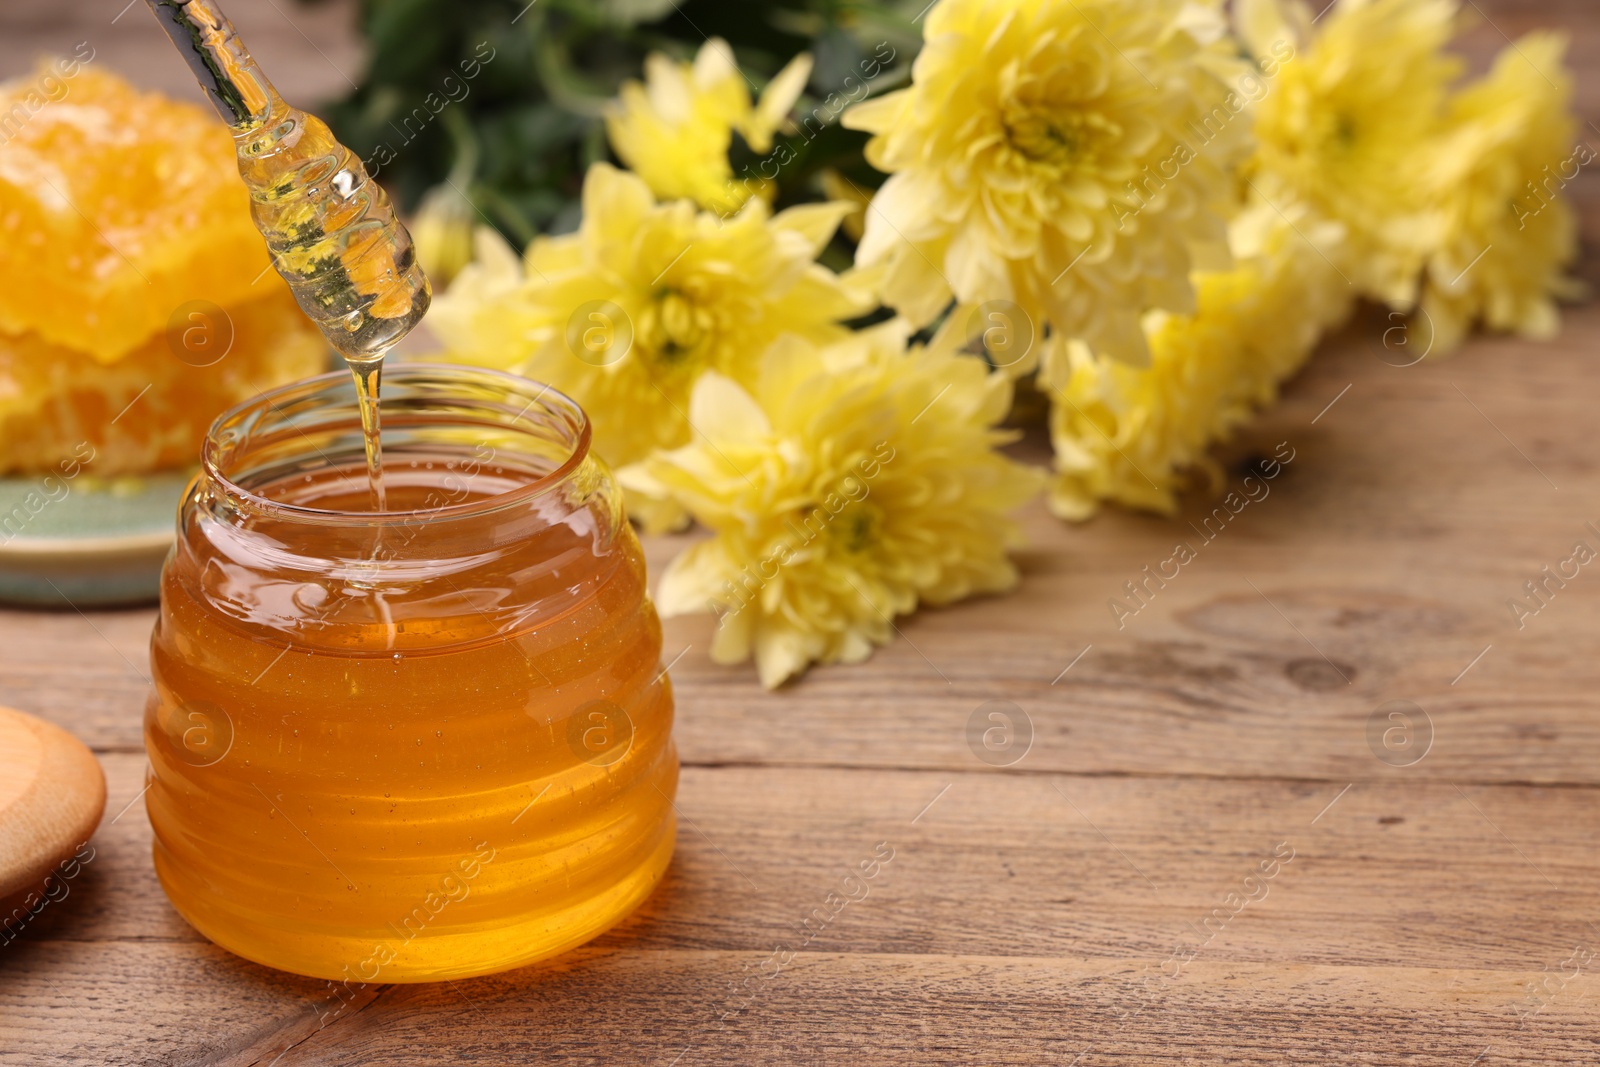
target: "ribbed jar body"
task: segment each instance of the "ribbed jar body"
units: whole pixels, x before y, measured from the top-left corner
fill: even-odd
[[[468,368],[401,365],[385,372],[384,441],[388,511],[370,513],[353,388],[344,374],[313,380],[262,397],[220,418],[180,513],[177,545],[163,573],[161,613],[152,640],[153,691],[144,725],[153,778],[147,796],[158,876],[177,910],[209,939],[241,956],[288,971],[348,982],[426,981],[500,971],[575,947],[621,919],[651,892],[672,856],[677,769],[670,684],[660,666],[661,628],[645,590],[645,566],[609,472],[588,451],[588,424],[575,404],[534,382]]]

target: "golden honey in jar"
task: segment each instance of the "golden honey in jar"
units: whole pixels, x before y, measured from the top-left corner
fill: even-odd
[[[233,409],[213,426],[198,474],[180,510],[177,544],[163,572],[160,615],[152,640],[153,692],[145,716],[155,868],[174,907],[204,935],[237,955],[290,972],[348,982],[428,981],[501,971],[572,948],[620,921],[654,889],[673,854],[677,771],[670,683],[660,664],[661,628],[645,587],[645,564],[610,473],[590,451],[586,416],[563,395],[523,378],[464,367],[399,364],[386,371],[383,403],[387,509],[372,512],[354,386],[344,372],[285,387]]]

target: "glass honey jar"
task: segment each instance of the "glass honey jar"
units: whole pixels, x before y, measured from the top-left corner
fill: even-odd
[[[155,868],[172,904],[201,934],[238,955],[283,970],[350,983],[428,981],[502,971],[575,947],[624,918],[654,889],[673,854],[677,765],[670,681],[660,666],[661,625],[645,590],[645,564],[610,472],[590,452],[590,426],[577,404],[543,385],[496,371],[398,363],[384,372],[385,511],[371,511],[360,421],[351,376],[343,371],[264,394],[217,419],[179,514],[177,542],[162,575],[160,615],[152,639],[153,693],[144,716]]]

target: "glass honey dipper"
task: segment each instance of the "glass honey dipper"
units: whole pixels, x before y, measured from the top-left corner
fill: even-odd
[[[240,174],[249,190],[253,217],[271,252],[273,265],[289,286],[298,304],[350,366],[357,385],[374,508],[384,510],[379,423],[380,370],[386,352],[411,331],[430,306],[432,288],[416,261],[410,235],[397,218],[391,202],[352,151],[336,140],[324,121],[286,104],[256,63],[214,0],[145,0],[234,134]]]

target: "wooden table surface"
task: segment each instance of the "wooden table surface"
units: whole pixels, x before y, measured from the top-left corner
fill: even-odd
[[[1481,338],[1452,359],[1396,368],[1373,314],[1330,343],[1275,408],[1224,450],[1230,469],[1287,441],[1297,457],[1283,475],[1121,630],[1106,602],[1193,532],[1184,522],[1114,513],[1072,528],[1030,509],[1019,593],[916,615],[865,667],[820,669],[784,693],[761,693],[749,671],[710,664],[706,619],[668,623],[683,767],[678,853],[663,885],[637,914],[593,943],[553,962],[489,978],[434,985],[373,987],[341,1010],[325,983],[270,971],[211,947],[168,907],[151,868],[140,728],[152,612],[0,612],[0,701],[67,726],[99,754],[111,794],[92,861],[19,941],[0,948],[0,1064],[497,1064],[694,1065],[711,1064],[1595,1064],[1600,1053],[1600,577],[1586,568],[1520,629],[1507,603],[1582,540],[1600,548],[1600,463],[1592,430],[1600,403],[1600,307],[1574,309],[1556,344]],[[1537,24],[1572,28],[1583,115],[1600,117],[1600,17],[1578,3],[1479,2],[1486,15],[1468,40],[1480,53]],[[1031,723],[1032,746],[1009,767],[982,762],[968,745],[968,720],[987,701],[1012,701]],[[1409,701],[1420,759],[1388,753],[1371,726],[1392,701]],[[841,908],[847,870],[886,847],[894,858]],[[1590,248],[1600,236],[1600,201],[1586,175],[1576,184]],[[657,572],[676,545],[647,546]]]

